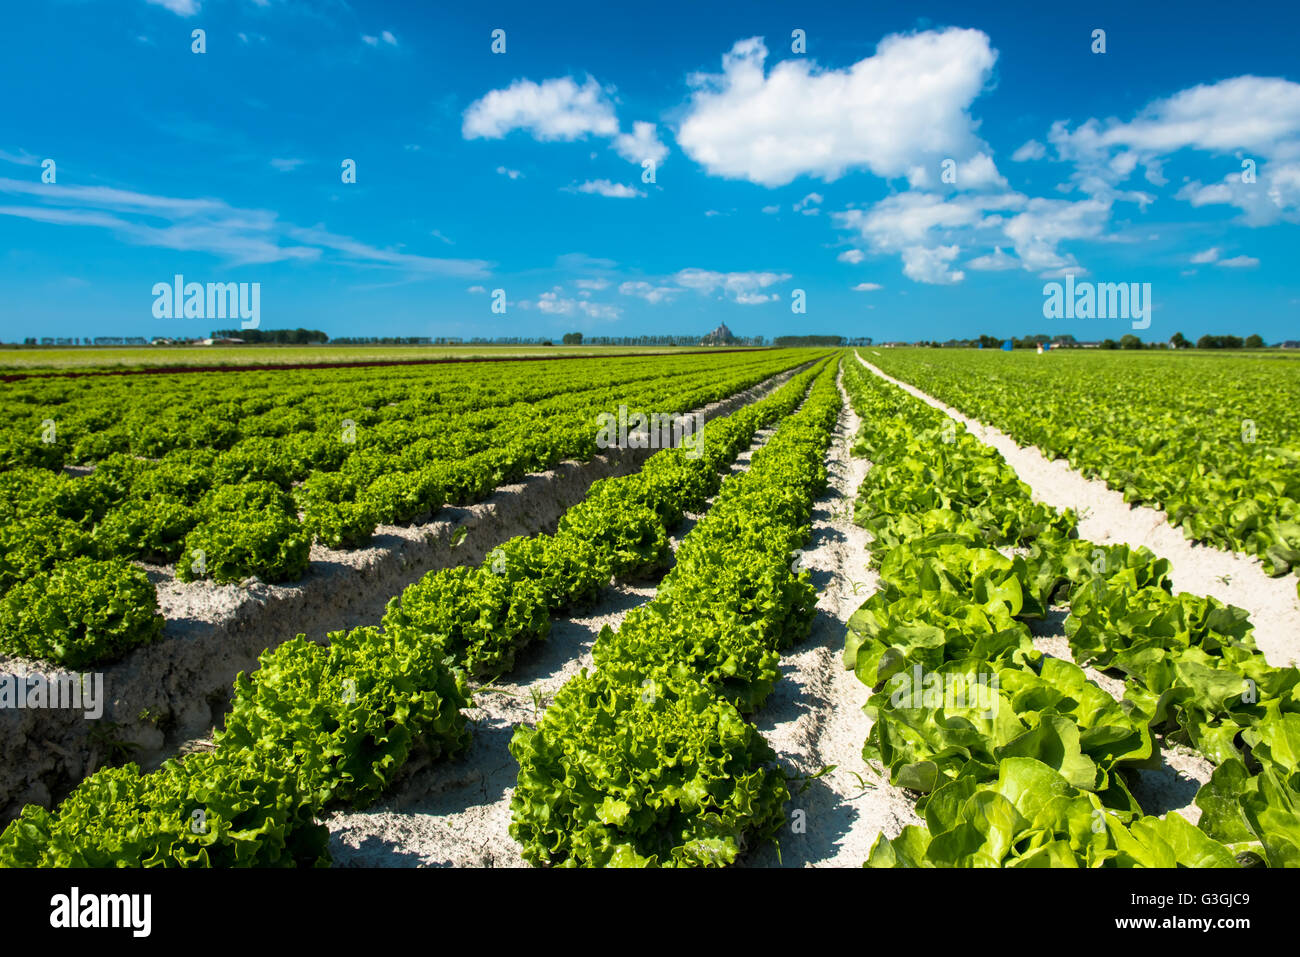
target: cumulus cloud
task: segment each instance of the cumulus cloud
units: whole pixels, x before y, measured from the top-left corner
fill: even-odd
[[[915,281],[931,284],[950,284],[962,281],[965,275],[963,271],[948,269],[949,265],[961,251],[956,244],[929,248],[918,246],[902,249],[903,273]]]
[[[1015,162],[1022,162],[1043,159],[1046,155],[1046,148],[1044,144],[1033,139],[1031,139],[1026,142],[1013,153],[1011,159]]]
[[[1241,172],[1229,173],[1221,182],[1208,184],[1192,179],[1174,195],[1195,207],[1211,205],[1230,205],[1238,207],[1242,212],[1242,221],[1249,226],[1271,225],[1280,221],[1300,222],[1300,163],[1291,163],[1274,160],[1260,167],[1255,183],[1243,181]]]
[[[725,273],[695,268],[679,270],[672,278],[678,285],[705,294],[719,293],[740,304],[755,304],[772,301],[778,298],[777,294],[762,292],[769,287],[792,278],[789,274],[769,272],[733,272]]]
[[[824,198],[820,193],[812,192],[794,204],[792,208],[796,212],[801,212],[805,215],[816,215],[821,212],[817,207],[823,202]]]
[[[491,91],[468,107],[463,117],[462,132],[465,139],[483,138],[499,139],[516,130],[523,130],[542,141],[572,141],[592,134],[603,137],[614,137],[618,132],[618,123],[613,106],[600,84],[590,76],[580,85],[568,76],[539,83],[524,79],[517,80],[507,88]]]
[[[1024,210],[1009,220],[1003,228],[1005,235],[1012,241],[1015,251],[1028,270],[1052,270],[1076,265],[1075,257],[1058,252],[1058,244],[1066,240],[1097,238],[1103,235],[1111,210],[1110,201],[1093,198],[1076,201],[1040,198],[1029,199]]]
[[[1252,268],[1258,266],[1260,262],[1258,258],[1242,255],[1218,261],[1217,265],[1221,267],[1230,268]]]
[[[864,168],[881,177],[900,177],[919,166],[935,166],[946,156],[963,163],[983,148],[968,109],[989,80],[997,55],[980,30],[954,29],[885,37],[873,55],[843,69],[821,69],[809,58],[787,59],[766,70],[767,49],[760,37],[739,41],[723,57],[721,74],[695,74],[687,78],[693,90],[677,139],[683,150],[712,174],[772,186],[784,185],[802,174],[833,181],[850,169]]]
[[[592,181],[588,181],[574,187],[567,187],[566,191],[600,195],[611,198],[633,198],[645,196],[643,192],[624,184],[618,184],[605,179],[599,179]]]
[[[1036,272],[1078,266],[1074,256],[1060,251],[1059,244],[1068,240],[1102,238],[1111,212],[1111,201],[1092,198],[1077,200],[1031,198],[1017,192],[943,195],[917,190],[891,195],[866,209],[851,209],[833,214],[835,225],[851,230],[868,243],[873,252],[901,255],[904,275],[923,283],[951,283],[963,280],[964,270],[947,268],[950,251],[973,245],[993,246],[995,251],[968,264],[977,271],[1017,267]],[[1014,248],[1014,259],[994,243],[1008,243]]]
[[[842,252],[836,257],[838,261],[844,262],[856,265],[861,263],[865,258],[865,253],[858,249],[850,249]]]
[[[1195,254],[1190,258],[1190,262],[1194,264],[1204,264],[1213,263],[1218,260],[1220,253],[1219,247],[1213,247],[1200,253]]]
[[[525,308],[536,307],[539,311],[547,314],[569,316],[580,312],[590,318],[615,320],[623,313],[620,308],[612,304],[592,302],[584,299],[563,298],[557,286],[556,290],[542,293],[535,303],[521,302],[520,305]]]
[[[610,145],[623,159],[639,164],[650,158],[657,166],[667,157],[668,149],[658,138],[656,124],[643,121],[634,122],[630,133],[621,133],[611,93],[590,75],[581,84],[567,76],[536,83],[526,79],[517,80],[506,88],[491,91],[470,105],[463,116],[462,134],[465,139],[499,139],[516,130],[526,131],[539,141],[573,141],[593,136],[610,140]]]
[[[869,291],[879,291],[884,287],[880,284],[868,282],[863,282],[852,287],[854,291],[866,292]]]
[[[967,268],[982,271],[1000,271],[1021,268],[1022,264],[1018,259],[1004,252],[999,245],[992,253],[977,257],[966,263]]]
[[[1241,170],[1228,174],[1222,182],[1207,184],[1191,180],[1175,196],[1193,205],[1229,204],[1241,208],[1246,225],[1267,225],[1283,220],[1300,222],[1300,84],[1283,79],[1246,75],[1184,89],[1167,98],[1152,101],[1130,121],[1090,119],[1072,130],[1064,121],[1053,124],[1048,137],[1061,159],[1075,164],[1072,182],[1092,195],[1105,196],[1141,166],[1148,182],[1161,187],[1168,182],[1163,173],[1163,159],[1180,150],[1192,149],[1210,153],[1243,155],[1259,168],[1254,183],[1243,179]]]
[[[613,145],[619,155],[630,162],[641,164],[648,160],[652,161],[656,166],[662,163],[669,150],[658,138],[655,124],[648,122],[638,121],[633,123],[633,133],[620,133],[614,138]]]
[[[643,299],[650,304],[656,304],[666,301],[671,301],[672,297],[680,293],[681,289],[668,286],[658,285],[644,281],[625,281],[617,288],[620,294],[632,296]]]
[[[509,179],[514,180],[522,177],[523,175],[519,170],[511,169],[504,166],[498,166],[496,172],[501,175],[507,176]]]

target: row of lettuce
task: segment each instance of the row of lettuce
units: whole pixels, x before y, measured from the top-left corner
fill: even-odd
[[[873,462],[856,499],[855,520],[872,532],[872,562],[880,571],[881,587],[850,620],[844,661],[873,692],[866,707],[874,722],[863,754],[887,767],[892,783],[917,791],[925,824],[877,841],[867,864],[874,867],[1075,866],[1235,866],[1240,863],[1300,864],[1300,676],[1294,668],[1272,668],[1255,648],[1246,614],[1214,599],[1171,592],[1168,563],[1145,551],[1078,540],[1075,515],[1038,503],[997,454],[947,417],[853,363],[846,364],[845,385],[863,424],[854,452]],[[1131,772],[1160,765],[1158,733],[1187,742],[1219,766],[1198,796],[1199,828],[1176,813],[1146,816],[1128,787]],[[1026,622],[1063,603],[1071,609],[1065,626],[1074,660],[1125,675],[1125,696],[1117,701],[1073,663],[1038,652]]]
[[[747,716],[761,707],[777,683],[780,651],[809,634],[817,596],[796,557],[809,540],[814,501],[826,485],[825,455],[841,406],[834,362],[822,368],[801,411],[783,421],[773,436],[753,455],[748,469],[723,483],[711,507],[679,545],[676,561],[651,602],[630,611],[617,631],[604,628],[593,646],[594,672],[583,671],[564,685],[536,728],[518,727],[509,747],[521,767],[511,803],[511,832],[530,863],[562,867],[723,866],[782,827],[789,788],[769,745]]]
[[[424,373],[430,383],[406,375],[391,383],[369,382],[330,396],[328,381],[279,389],[277,380],[250,378],[241,388],[259,383],[271,398],[215,401],[232,415],[249,403],[302,401],[302,407],[277,404],[252,418],[271,419],[294,431],[243,438],[223,450],[224,433],[168,419],[169,429],[186,425],[186,445],[169,449],[157,460],[142,456],[157,450],[150,443],[107,452],[87,475],[68,474],[58,460],[0,472],[0,652],[42,659],[73,668],[105,663],[161,636],[164,624],[153,585],[139,562],[173,564],[178,579],[232,583],[254,575],[266,582],[293,582],[307,571],[312,541],[334,548],[363,546],[379,524],[407,524],[428,518],[446,503],[463,504],[483,498],[498,486],[568,459],[585,460],[597,452],[597,414],[619,408],[688,410],[731,395],[807,359],[786,351],[775,354],[616,361],[612,372],[593,362],[554,363],[556,378],[541,396],[535,381],[548,371],[529,364],[511,364],[497,391],[471,390],[487,407],[464,410],[441,371]],[[210,372],[173,377],[189,384],[191,405],[201,403]],[[574,389],[579,365],[593,380]],[[72,397],[67,414],[89,415]],[[116,411],[135,424],[139,410]],[[335,417],[349,417],[353,425],[336,428]],[[80,397],[94,408],[96,393]]]
[[[431,572],[391,602],[382,624],[331,634],[323,645],[300,636],[263,655],[256,670],[235,680],[233,704],[211,750],[168,761],[157,771],[142,774],[134,764],[99,771],[82,782],[53,812],[31,804],[0,836],[0,866],[308,866],[328,863],[328,832],[318,819],[330,806],[366,806],[388,787],[417,747],[435,758],[458,755],[468,746],[469,677],[497,675],[512,668],[516,654],[531,642],[546,638],[552,614],[588,606],[612,577],[654,576],[672,560],[668,535],[688,511],[702,508],[721,482],[721,474],[759,430],[789,415],[800,404],[818,370],[801,372],[769,397],[707,424],[698,454],[678,448],[657,452],[638,473],[594,483],[585,500],[567,511],[555,534],[511,539],[478,566]]]
[[[966,351],[887,350],[868,357],[882,368],[969,415],[1009,433],[1020,443],[1037,446],[1050,458],[1060,457],[1123,493],[1126,501],[1161,508],[1188,538],[1258,557],[1270,575],[1281,575],[1300,567],[1300,367],[1293,363],[1224,356],[1101,355],[1075,351],[1044,356]]]

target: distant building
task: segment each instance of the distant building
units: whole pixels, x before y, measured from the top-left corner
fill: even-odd
[[[734,335],[724,322],[701,340],[701,345],[721,345],[734,343],[736,339]]]
[[[1294,340],[1289,340],[1279,343],[1278,347],[1286,349],[1300,349],[1300,341]]]

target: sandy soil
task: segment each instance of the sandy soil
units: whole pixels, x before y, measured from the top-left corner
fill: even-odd
[[[604,625],[617,630],[629,610],[653,599],[657,582],[611,585],[596,608],[584,616],[554,620],[548,641],[526,652],[512,673],[475,692],[475,706],[467,712],[475,736],[469,752],[459,760],[422,767],[408,767],[386,799],[366,809],[334,813],[326,821],[331,833],[330,847],[336,867],[407,866],[526,867],[509,832],[510,802],[519,767],[507,748],[517,723],[535,724],[553,696],[573,674],[592,666],[591,647]],[[753,451],[768,440],[773,430],[759,432],[749,450],[742,452],[730,469],[733,474],[746,469]],[[674,551],[699,518],[689,515],[670,538]]]
[[[983,441],[997,450],[1022,480],[1032,488],[1034,498],[1059,509],[1072,508],[1080,515],[1079,536],[1100,544],[1126,543],[1133,547],[1144,546],[1172,562],[1172,579],[1175,589],[1199,595],[1209,595],[1247,610],[1255,626],[1256,643],[1273,666],[1300,664],[1300,608],[1293,576],[1270,578],[1256,559],[1189,542],[1160,510],[1130,506],[1117,491],[1111,490],[1100,480],[1086,478],[1064,460],[1049,460],[1034,446],[1023,447],[1005,433],[966,416],[908,384],[893,378],[862,358],[868,369],[963,423]]]
[[[842,655],[848,619],[877,588],[879,576],[868,568],[867,532],[852,522],[852,501],[869,466],[865,460],[851,456],[850,449],[860,423],[846,398],[828,459],[830,486],[815,506],[812,538],[801,559],[821,595],[811,637],[787,653],[782,663],[782,679],[755,719],[790,777],[810,778],[829,766],[835,768],[814,780],[792,782],[787,827],[780,836],[780,851],[772,844],[757,848],[741,862],[742,866],[831,866],[860,867],[881,831],[893,838],[908,824],[919,823],[911,797],[866,763],[861,751],[872,724],[862,709],[870,693],[853,672],[842,667]]]

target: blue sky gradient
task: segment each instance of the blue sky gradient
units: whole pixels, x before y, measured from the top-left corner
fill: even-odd
[[[511,336],[698,334],[724,321],[738,334],[836,333],[884,340],[1067,332],[1085,340],[1123,335],[1127,319],[1044,320],[1043,285],[1072,271],[1078,280],[1151,283],[1154,309],[1146,340],[1212,332],[1300,339],[1300,13],[1294,3],[1256,4],[1240,11],[1200,2],[1156,10],[1125,2],[1062,10],[1039,4],[716,4],[497,4],[479,11],[412,3],[291,2],[287,0],[54,1],[10,6],[0,38],[5,114],[0,133],[0,280],[6,292],[0,336],[200,335],[231,322],[154,318],[151,287],[180,273],[194,282],[260,282],[263,328],[310,327],[344,335]],[[491,313],[489,290],[506,290],[507,314]],[[357,183],[340,182],[344,158],[356,160]],[[791,314],[793,290],[805,290],[807,314]],[[491,53],[493,29],[506,30],[506,53]],[[806,31],[806,54],[791,52],[792,30]],[[1106,53],[1091,52],[1093,29],[1106,30]],[[191,30],[205,30],[206,53],[192,53]],[[55,160],[55,183],[42,183],[42,160]],[[1243,159],[1255,161],[1256,182],[1241,182]],[[654,183],[643,182],[642,159],[655,157]]]

